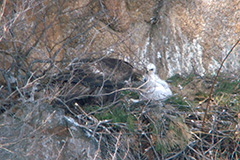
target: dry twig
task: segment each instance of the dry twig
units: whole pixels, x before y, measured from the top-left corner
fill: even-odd
[[[217,79],[224,64],[227,59],[232,52],[235,47],[240,43],[240,38],[233,46],[228,53],[222,62],[220,68],[218,70],[217,74],[214,79],[210,92],[209,97],[208,99],[206,108],[203,120],[202,127],[204,128],[205,123],[209,108],[211,100],[212,100],[212,96],[215,85],[217,81]]]

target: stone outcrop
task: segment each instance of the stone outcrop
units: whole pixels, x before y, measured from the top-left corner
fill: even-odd
[[[54,61],[58,62],[64,60],[69,61],[76,57],[82,58],[87,57],[96,57],[109,56],[127,60],[140,68],[149,62],[155,63],[162,78],[170,77],[175,74],[188,74],[192,72],[202,75],[215,73],[227,53],[238,39],[240,34],[240,24],[239,20],[240,16],[240,5],[237,0],[220,2],[216,0],[208,1],[170,1],[140,0],[136,1],[132,0],[125,1],[111,0],[93,1],[89,0],[79,1],[73,0],[71,1],[35,1],[31,3],[22,3],[20,2],[16,5],[7,1],[1,4],[1,27],[4,29],[1,31],[0,44],[2,49],[1,58],[3,62],[0,67],[6,70],[15,63],[23,68],[22,70],[34,70],[40,66],[45,70],[49,65],[49,63]],[[236,47],[224,66],[222,71],[230,76],[237,74],[240,67],[239,62],[239,47]]]

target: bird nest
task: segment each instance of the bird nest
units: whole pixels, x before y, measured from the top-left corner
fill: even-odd
[[[239,159],[240,155],[239,146],[240,125],[239,106],[240,100],[239,95],[239,81],[220,79],[223,83],[217,83],[216,90],[210,102],[209,109],[205,113],[208,100],[208,96],[206,94],[209,90],[209,84],[213,82],[207,78],[201,78],[192,75],[184,78],[177,76],[172,79],[172,86],[173,92],[178,94],[163,102],[146,100],[135,102],[131,100],[140,98],[137,90],[130,89],[132,86],[113,92],[106,91],[105,93],[114,93],[112,101],[105,101],[102,99],[98,99],[97,103],[85,103],[82,99],[88,97],[77,93],[85,92],[88,93],[85,75],[81,76],[79,80],[84,80],[80,88],[70,91],[77,83],[72,71],[70,74],[65,74],[55,75],[45,76],[41,79],[34,80],[26,87],[21,88],[15,91],[9,96],[5,96],[3,87],[0,91],[1,93],[1,108],[2,112],[1,116],[2,126],[0,129],[1,134],[8,132],[9,137],[5,136],[4,143],[4,155],[13,154],[15,158],[24,155],[26,157],[30,154],[29,149],[33,154],[35,150],[26,147],[33,141],[37,144],[49,139],[50,146],[57,147],[63,151],[68,142],[77,146],[76,137],[80,139],[84,139],[84,144],[87,140],[90,146],[95,149],[92,155],[92,159],[204,159]],[[53,123],[57,121],[66,121],[67,125],[62,126],[52,127]],[[64,138],[65,142],[62,146],[53,139],[54,135],[58,139]],[[23,142],[25,147],[21,151],[19,155],[14,154]],[[106,86],[111,88],[118,87],[111,84],[106,83]],[[84,157],[88,155],[88,151],[79,153]],[[98,93],[94,91],[90,97],[94,97]],[[58,112],[58,108],[63,108],[65,112]],[[72,151],[75,147],[69,146],[68,151]],[[20,131],[25,134],[19,135],[16,131]],[[38,150],[46,149],[46,147],[39,147]],[[39,83],[42,88],[37,90]],[[69,101],[73,96],[75,101]],[[64,129],[64,134],[59,133]],[[225,89],[231,87],[231,91]],[[61,151],[58,156],[63,155]],[[179,85],[182,89],[179,92]],[[46,115],[42,119],[41,115]],[[56,119],[53,119],[54,115],[56,115]],[[30,128],[34,128],[30,133]],[[81,70],[77,73],[81,74]],[[46,136],[49,132],[50,136]]]

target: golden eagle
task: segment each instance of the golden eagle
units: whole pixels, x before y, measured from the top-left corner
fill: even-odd
[[[72,105],[76,102],[80,105],[92,104],[103,105],[115,102],[119,98],[118,90],[124,88],[128,84],[139,79],[142,75],[140,71],[135,69],[131,64],[125,61],[119,59],[111,58],[103,58],[101,59],[90,60],[88,59],[80,60],[76,60],[70,64],[67,70],[60,73],[52,79],[52,84],[59,89],[57,98],[58,102],[64,103],[66,105]]]

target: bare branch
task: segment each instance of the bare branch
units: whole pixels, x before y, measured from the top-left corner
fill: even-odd
[[[209,110],[210,103],[212,99],[212,96],[216,82],[217,82],[217,79],[224,64],[227,59],[237,45],[239,44],[240,40],[240,38],[233,46],[228,53],[222,62],[220,68],[218,70],[217,74],[214,79],[210,92],[209,97],[207,102],[207,106],[206,107],[204,116],[202,124],[202,127],[204,127],[206,119],[208,112],[208,108]]]

